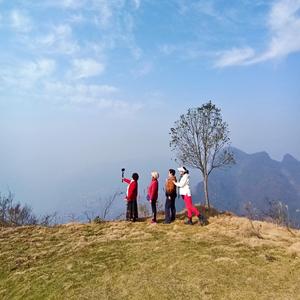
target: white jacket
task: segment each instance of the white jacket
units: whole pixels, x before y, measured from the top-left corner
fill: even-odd
[[[189,179],[189,174],[185,174],[181,177],[180,181],[175,183],[175,185],[179,187],[179,193],[180,195],[184,195],[191,196],[191,192],[189,184],[190,180]]]

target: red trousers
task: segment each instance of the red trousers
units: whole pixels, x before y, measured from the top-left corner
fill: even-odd
[[[198,217],[200,214],[198,210],[194,205],[193,207],[192,201],[192,197],[187,195],[182,195],[183,201],[184,199],[185,204],[188,214],[188,218],[191,218],[193,213],[195,215]]]

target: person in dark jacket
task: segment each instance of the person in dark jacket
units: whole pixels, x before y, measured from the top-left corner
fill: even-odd
[[[175,200],[177,196],[177,186],[173,183],[178,181],[177,180],[175,176],[175,170],[173,169],[169,169],[169,172],[168,177],[165,184],[165,192],[166,196],[165,209],[165,219],[164,223],[166,224],[170,224],[171,222],[175,220],[176,214]]]
[[[138,218],[137,198],[138,192],[138,182],[139,176],[136,172],[132,174],[132,179],[122,178],[122,182],[124,182],[128,184],[128,186],[125,200],[127,201],[126,220],[135,222]]]
[[[155,171],[154,171],[152,172],[151,173],[151,177],[152,177],[150,185],[148,189],[148,192],[147,199],[150,201],[152,210],[152,218],[151,223],[156,224],[157,222],[156,216],[157,214],[157,208],[158,190],[158,183],[159,173]]]

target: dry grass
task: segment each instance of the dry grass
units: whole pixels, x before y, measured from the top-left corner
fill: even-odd
[[[8,228],[0,229],[0,299],[180,299],[184,298],[199,299],[300,299],[300,232],[295,230],[291,233],[286,229],[272,224],[256,221],[251,225],[248,219],[225,215],[210,217],[210,224],[205,227],[183,225],[181,219],[170,225],[157,224],[152,226],[148,221],[138,223],[112,222],[97,224],[69,224],[52,228],[34,227]],[[258,230],[262,238],[258,238],[254,231]]]

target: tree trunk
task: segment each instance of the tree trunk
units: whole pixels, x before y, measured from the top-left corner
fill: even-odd
[[[208,175],[206,174],[204,174],[204,181],[203,179],[204,188],[205,204],[206,207],[210,209],[209,195],[208,192]]]

